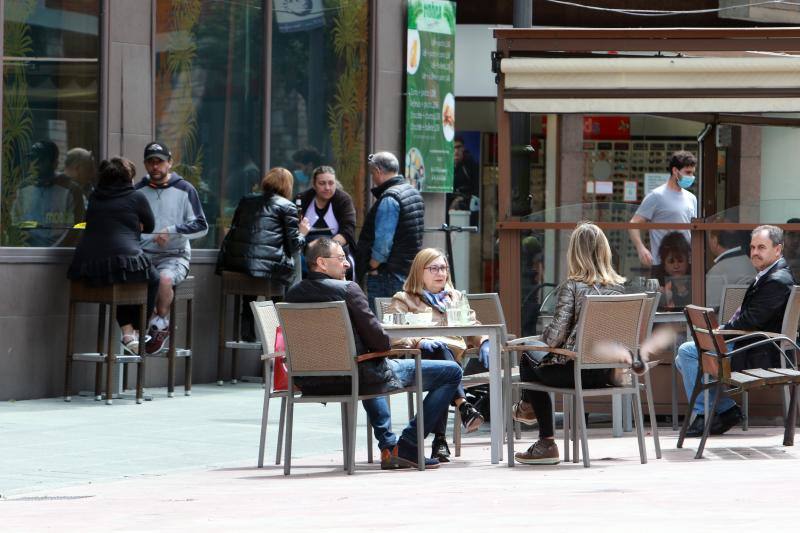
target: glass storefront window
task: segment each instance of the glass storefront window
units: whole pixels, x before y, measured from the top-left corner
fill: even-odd
[[[314,2],[274,2],[275,7],[272,43],[272,85],[270,166],[283,166],[295,171],[295,192],[306,189],[309,185],[309,177],[314,165],[327,164],[335,167],[338,179],[353,199],[356,206],[364,206],[365,172],[365,138],[369,81],[368,77],[369,5],[368,0],[332,0]],[[301,10],[296,4],[305,4]]]
[[[209,225],[208,235],[192,244],[195,248],[216,248],[240,198],[253,190],[262,177],[264,83],[263,60],[263,2],[259,0],[243,0],[208,2],[200,0],[158,0],[156,19],[156,48],[155,113],[156,137],[166,143],[173,153],[173,170],[192,183],[198,190]]]
[[[3,113],[2,198],[0,205],[0,244],[7,246],[49,247],[74,245],[81,233],[72,226],[84,221],[85,205],[94,181],[94,159],[99,143],[99,54],[100,2],[96,0],[7,0],[4,5]]]

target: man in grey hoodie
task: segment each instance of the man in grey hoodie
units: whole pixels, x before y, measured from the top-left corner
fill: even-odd
[[[188,274],[191,255],[190,239],[197,239],[207,234],[208,226],[197,191],[192,184],[170,170],[172,166],[171,152],[162,142],[152,142],[145,147],[144,162],[148,174],[136,186],[147,198],[155,217],[156,233],[142,235],[142,248],[161,275],[154,309],[149,323],[148,340],[145,347],[148,354],[156,353],[165,348],[168,337],[169,311],[174,295],[174,287],[184,280]]]

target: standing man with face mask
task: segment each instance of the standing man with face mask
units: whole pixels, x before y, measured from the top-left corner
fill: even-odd
[[[169,315],[170,306],[174,297],[174,287],[184,280],[188,274],[191,252],[189,241],[206,235],[208,226],[197,191],[193,185],[171,170],[172,164],[171,152],[162,142],[150,142],[144,150],[144,163],[148,174],[134,187],[145,195],[154,214],[156,233],[142,235],[142,248],[158,271],[160,278],[154,311],[149,322],[148,334],[150,338],[145,345],[146,353],[153,354],[165,348],[168,337]]]
[[[696,159],[694,155],[686,151],[679,151],[672,154],[669,165],[670,175],[666,183],[652,190],[644,199],[630,222],[635,223],[651,222],[656,223],[688,223],[697,216],[697,197],[686,189],[692,186],[695,180]],[[644,246],[639,229],[630,229],[629,234],[635,246],[642,265],[648,267],[660,267],[659,250],[661,241],[666,234],[676,230],[663,229],[649,230],[650,249]],[[689,230],[680,231],[685,237],[688,242],[692,241]]]

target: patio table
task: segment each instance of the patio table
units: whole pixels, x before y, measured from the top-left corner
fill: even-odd
[[[443,325],[431,326],[409,325],[383,325],[385,331],[390,338],[445,336],[458,336],[462,337],[487,335],[489,339],[490,353],[489,377],[490,383],[490,423],[491,445],[491,464],[498,464],[503,458],[502,448],[505,413],[504,412],[504,394],[510,393],[507,386],[503,388],[501,368],[501,342],[504,326],[497,324],[475,324],[473,325]],[[514,457],[509,457],[510,464]]]

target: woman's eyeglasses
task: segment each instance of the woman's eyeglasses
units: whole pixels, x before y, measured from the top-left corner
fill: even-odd
[[[449,269],[450,268],[446,265],[441,265],[443,266],[432,266],[423,268],[432,274],[447,273]]]

